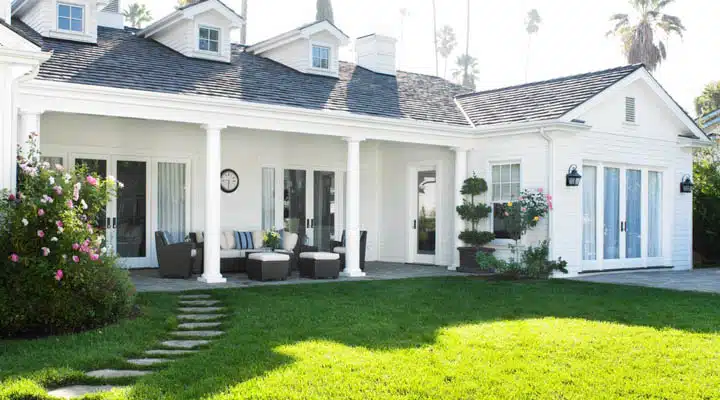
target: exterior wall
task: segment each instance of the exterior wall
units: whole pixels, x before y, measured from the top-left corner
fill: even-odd
[[[41,0],[36,2],[27,10],[22,12],[20,19],[36,31],[42,36],[75,41],[96,43],[97,39],[98,12],[96,0]],[[84,33],[80,33],[60,31],[57,28],[57,6],[58,2],[73,5],[84,6]]]
[[[53,21],[53,16],[54,14],[52,6],[53,2],[49,1],[37,1],[21,18],[21,20],[34,30],[42,35],[47,35],[47,32],[54,26]]]
[[[329,33],[323,31],[310,36],[309,40],[302,38],[263,53],[261,55],[276,61],[289,67],[304,73],[318,74],[322,75],[337,76],[339,69],[339,61],[338,57],[339,49],[339,43],[338,39]],[[315,44],[327,46],[331,48],[330,55],[330,70],[326,71],[318,69],[311,68],[311,44]]]
[[[221,14],[214,10],[210,10],[197,16],[192,20],[181,20],[168,28],[151,36],[155,40],[166,46],[171,48],[188,57],[201,58],[219,61],[229,62],[231,58],[231,33],[230,22]],[[220,29],[220,54],[218,55],[210,52],[206,52],[198,50],[198,31],[200,26],[205,26]]]
[[[184,20],[177,23],[171,29],[167,29],[152,36],[153,39],[170,48],[184,55],[190,54],[193,44],[191,34],[193,25],[192,21]]]

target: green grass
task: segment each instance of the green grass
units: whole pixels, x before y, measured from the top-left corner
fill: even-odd
[[[212,292],[233,313],[224,326],[228,334],[201,353],[178,360],[153,375],[141,378],[126,390],[93,397],[107,399],[374,399],[478,399],[483,398],[516,399],[537,398],[560,399],[707,399],[720,398],[720,296],[576,282],[489,282],[465,278],[453,278],[263,287]],[[0,342],[0,398],[26,392],[28,399],[44,399],[42,387],[89,380],[81,377],[81,370],[123,366],[122,357],[138,355],[171,330],[178,297],[168,294],[146,294],[139,297],[146,315],[99,331],[48,339]]]

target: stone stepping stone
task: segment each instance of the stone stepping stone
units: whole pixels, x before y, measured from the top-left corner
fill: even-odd
[[[144,354],[149,355],[153,355],[157,356],[160,355],[169,356],[184,355],[197,353],[197,350],[165,350],[159,349],[161,350],[149,350],[144,352]]]
[[[180,312],[189,313],[213,313],[222,310],[222,308],[220,307],[180,307],[179,310]]]
[[[186,300],[195,299],[210,299],[211,297],[211,295],[207,294],[188,294],[184,295],[179,295],[180,299],[188,299]]]
[[[170,332],[170,334],[174,336],[191,337],[215,337],[223,335],[225,333],[222,331],[202,331],[198,330],[196,331],[178,331]]]
[[[193,323],[182,323],[178,325],[178,329],[189,330],[199,329],[204,328],[216,328],[220,326],[222,324],[219,322],[195,322]]]
[[[167,359],[155,358],[143,358],[139,359],[131,359],[125,360],[130,364],[141,366],[148,366],[165,363],[167,362],[171,362],[172,360]]]
[[[161,342],[161,345],[171,348],[180,349],[190,349],[201,346],[206,345],[211,342],[207,340],[170,340]]]
[[[58,388],[48,392],[49,396],[61,398],[65,399],[69,399],[81,397],[87,394],[109,391],[121,387],[106,385],[99,386],[81,385],[74,385],[61,388]]]
[[[213,320],[226,317],[224,314],[185,314],[183,315],[177,315],[177,319],[181,320],[198,321],[206,321]]]
[[[153,371],[127,370],[123,370],[105,369],[101,370],[92,371],[85,374],[89,377],[110,379],[113,378],[136,377],[147,375],[152,373]]]
[[[220,301],[216,300],[181,300],[180,303],[181,305],[196,306],[212,306],[216,305],[220,303]]]

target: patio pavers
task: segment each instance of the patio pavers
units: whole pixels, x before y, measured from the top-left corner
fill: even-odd
[[[182,315],[178,315],[177,318],[179,320],[199,321],[203,321],[216,320],[225,317],[225,314],[184,314]]]
[[[137,359],[129,359],[125,361],[131,364],[141,366],[150,366],[165,363],[172,362],[172,359],[162,358],[141,358]]]
[[[170,332],[170,334],[174,336],[185,337],[216,337],[221,336],[225,333],[222,331],[196,330],[188,330],[186,331],[178,331]]]
[[[198,350],[178,350],[158,349],[148,350],[143,353],[147,355],[162,356],[179,356],[184,355],[193,354],[198,352]]]
[[[222,307],[180,307],[179,310],[180,311],[184,313],[213,313],[222,310]]]
[[[88,377],[108,379],[118,378],[133,377],[137,377],[147,375],[153,373],[153,371],[147,370],[127,370],[105,369],[87,372],[86,374]]]
[[[720,269],[696,269],[691,271],[674,271],[670,270],[662,271],[645,271],[614,273],[582,275],[571,279],[582,281],[651,287],[685,291],[693,291],[713,293],[720,293]]]
[[[84,396],[89,394],[108,391],[122,387],[107,385],[94,386],[90,385],[75,385],[71,386],[60,388],[54,390],[48,391],[48,394],[53,397],[61,398],[66,399],[70,399]]]
[[[219,322],[193,322],[191,323],[182,323],[178,325],[178,329],[187,330],[202,329],[213,328],[217,328],[223,323]]]

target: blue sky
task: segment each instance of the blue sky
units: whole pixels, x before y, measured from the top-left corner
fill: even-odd
[[[480,71],[477,83],[479,89],[496,88],[525,82],[525,66],[529,43],[523,22],[528,9],[537,8],[543,20],[539,33],[532,40],[528,77],[530,81],[546,79],[618,66],[626,63],[620,50],[620,42],[615,38],[606,38],[605,33],[612,27],[607,18],[613,13],[631,11],[628,0],[507,0],[503,2],[471,0],[470,54],[479,59]],[[680,16],[687,28],[684,39],[671,38],[668,43],[668,58],[655,73],[657,79],[681,105],[694,116],[693,100],[708,82],[720,79],[720,41],[717,35],[720,2],[716,0],[677,0],[666,12]],[[404,38],[398,45],[399,69],[435,75],[431,0],[332,0],[336,25],[353,38],[375,32]],[[249,43],[256,42],[314,20],[316,0],[249,0],[248,31]],[[449,25],[455,29],[460,45],[451,59],[448,75],[452,69],[452,60],[465,48],[465,0],[438,0],[438,27]],[[157,20],[172,10],[174,2],[170,0],[144,0]],[[341,53],[341,60],[354,61],[350,46]],[[224,0],[231,7],[240,10],[240,0]],[[399,11],[405,7],[410,15],[403,20]],[[441,58],[439,75],[443,75],[443,62]]]

